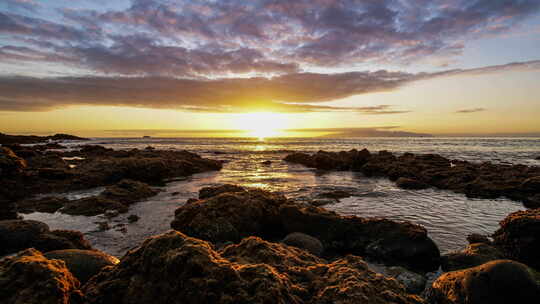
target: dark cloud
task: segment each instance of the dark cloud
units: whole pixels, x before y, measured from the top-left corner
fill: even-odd
[[[456,113],[461,113],[463,114],[472,113],[486,111],[486,109],[482,108],[472,108],[468,109],[464,109],[456,111]]]
[[[5,6],[0,5],[0,33],[11,38],[0,43],[0,47],[15,46],[10,42],[19,41],[34,52],[51,53],[47,56],[9,57],[10,62],[17,64],[29,61],[60,64],[85,69],[89,74],[135,76],[147,75],[169,77],[228,77],[240,74],[277,75],[296,73],[315,67],[344,67],[364,63],[409,64],[435,56],[448,58],[460,54],[469,40],[507,31],[540,9],[540,0],[381,0],[377,1],[337,0],[174,1],[170,0],[134,0],[124,9],[106,11],[100,6],[93,9],[60,8],[61,19],[54,14],[28,13],[22,16],[6,8],[13,6],[34,8],[36,1],[9,0]]]
[[[373,72],[354,72],[334,74],[297,73],[268,78],[192,79],[181,79],[169,77],[75,77],[41,78],[5,76],[0,77],[0,111],[44,111],[74,105],[105,105],[173,109],[189,111],[222,112],[273,111],[277,112],[352,111],[367,115],[396,114],[408,112],[388,105],[349,107],[338,107],[322,103],[351,96],[369,93],[391,91],[411,82],[441,77],[527,69],[540,69],[540,61],[526,62],[464,70],[451,70],[444,72],[415,74],[400,72],[379,71]]]

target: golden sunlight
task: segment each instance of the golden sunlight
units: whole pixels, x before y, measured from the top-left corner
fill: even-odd
[[[251,113],[238,114],[234,122],[236,128],[245,131],[247,136],[257,138],[260,140],[270,137],[284,136],[284,129],[288,128],[289,120],[285,114],[266,112],[255,112]]]

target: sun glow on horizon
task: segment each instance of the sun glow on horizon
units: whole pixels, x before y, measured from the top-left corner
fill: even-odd
[[[289,124],[289,120],[284,114],[268,112],[255,112],[249,113],[238,114],[238,117],[234,120],[235,127],[246,132],[246,136],[257,138],[260,140],[270,137],[277,137],[286,135],[283,130],[287,128]]]

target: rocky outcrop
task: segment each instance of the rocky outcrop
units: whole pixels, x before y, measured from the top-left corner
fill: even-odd
[[[501,249],[506,256],[512,259],[523,263],[538,270],[540,270],[540,240],[540,209],[533,209],[535,210],[520,211],[512,213],[505,218],[500,224],[500,228],[494,233],[494,245]]]
[[[83,284],[84,284],[92,277],[101,271],[101,269],[107,266],[114,266],[120,262],[117,258],[102,252],[94,250],[66,249],[64,250],[57,250],[48,252],[43,255],[48,259],[55,259],[64,261],[69,271]]]
[[[443,271],[454,271],[478,266],[494,260],[504,259],[505,257],[501,251],[491,245],[484,243],[475,243],[467,246],[464,250],[443,255],[441,258],[441,266]]]
[[[32,249],[28,249],[19,253],[15,256],[0,260],[0,303],[51,304],[73,304],[82,303],[82,295],[79,290],[80,283],[70,272],[66,267],[64,262],[59,260],[50,260],[44,257],[39,251]]]
[[[269,241],[280,241],[289,233],[300,232],[316,238],[322,242],[327,256],[343,256],[349,254],[361,255],[393,265],[402,265],[412,269],[423,271],[436,269],[439,264],[439,251],[436,245],[427,235],[426,231],[423,227],[407,222],[399,222],[375,218],[365,219],[357,217],[343,217],[333,212],[306,204],[294,203],[283,196],[258,189],[251,189],[230,193],[214,189],[215,196],[200,200],[193,201],[177,209],[171,227],[188,235],[218,244],[229,242],[238,242],[244,237],[257,236]]]
[[[126,179],[121,181],[114,185],[107,187],[100,195],[106,198],[113,200],[118,201],[124,204],[131,204],[156,195],[158,192],[146,184],[141,182]]]
[[[473,268],[445,273],[432,284],[432,288],[427,294],[427,299],[429,303],[445,304],[482,304],[486,303],[495,304],[520,303],[537,303],[540,296],[540,287],[531,275],[530,271],[527,266],[520,263],[508,260],[496,260]]]
[[[52,250],[67,249],[91,249],[90,245],[84,238],[80,232],[63,230],[50,231],[49,227],[44,223],[31,220],[5,220],[0,222],[0,255],[12,253],[28,248],[35,248],[44,252]]]
[[[308,167],[324,170],[350,170],[362,172],[367,176],[383,176],[397,182],[398,186],[407,189],[423,189],[429,187],[452,190],[459,193],[463,193],[470,197],[487,198],[495,198],[503,196],[522,201],[530,208],[540,207],[539,187],[540,183],[540,167],[517,165],[482,163],[470,163],[465,161],[451,160],[435,154],[416,154],[408,153],[398,156],[386,151],[381,151],[375,154],[365,150],[359,151],[355,150],[338,152],[328,152],[320,151],[312,155],[301,153],[293,153],[285,157],[285,161],[302,164]]]
[[[56,134],[52,136],[37,136],[9,135],[0,133],[0,144],[4,145],[17,144],[33,144],[46,142],[50,140],[58,141],[63,140],[87,140],[89,139],[66,134]]]
[[[124,213],[128,211],[128,207],[122,203],[99,196],[95,196],[91,197],[83,198],[77,200],[68,201],[60,211],[60,212],[72,215],[79,215],[92,216],[104,213],[109,210],[114,210],[120,213]]]
[[[215,251],[209,243],[190,237],[178,232],[171,232],[148,239],[138,248],[129,252],[117,266],[105,269],[91,279],[83,288],[90,304],[107,303],[172,303],[281,303],[285,304],[316,303],[361,303],[369,299],[369,303],[423,303],[421,298],[406,293],[402,285],[396,281],[371,272],[359,257],[349,256],[331,263],[296,248],[274,243],[267,242],[255,237],[245,239],[237,245],[230,245],[219,252]]]

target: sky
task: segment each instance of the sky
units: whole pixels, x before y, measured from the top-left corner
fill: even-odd
[[[237,136],[237,130],[256,137],[292,136],[313,128],[311,134],[354,136],[463,135],[540,135],[540,0],[259,0],[181,1],[159,0],[1,0],[0,5],[0,132],[21,134],[66,132],[90,136],[121,136],[146,134],[172,136],[191,129],[193,135]]]

